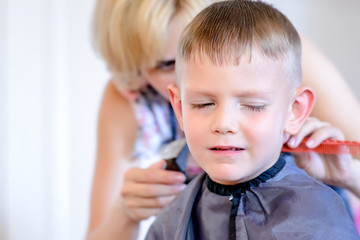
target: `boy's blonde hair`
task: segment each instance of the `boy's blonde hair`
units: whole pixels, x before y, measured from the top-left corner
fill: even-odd
[[[198,57],[200,61],[204,57],[208,57],[215,65],[230,64],[238,65],[244,55],[248,55],[251,62],[251,53],[255,49],[262,55],[271,59],[280,60],[284,63],[284,70],[288,71],[296,86],[300,85],[302,77],[301,62],[301,43],[299,35],[289,20],[280,12],[268,4],[258,1],[235,0],[216,3],[213,4],[199,13],[195,19],[188,25],[181,36],[177,59],[186,61],[192,58]]]
[[[105,60],[110,71],[115,75],[114,79],[117,86],[123,89],[136,89],[140,84],[139,70],[154,67],[158,59],[161,55],[167,40],[168,25],[173,16],[181,10],[185,21],[189,22],[196,14],[210,4],[215,0],[98,0],[95,9],[93,21],[93,42],[95,48]]]

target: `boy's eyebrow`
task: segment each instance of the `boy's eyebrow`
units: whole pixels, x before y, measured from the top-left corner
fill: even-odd
[[[236,92],[235,91],[233,95],[239,97],[271,97],[275,95],[275,91],[273,89],[265,90],[247,90]],[[195,95],[200,96],[198,95],[205,96],[211,96],[209,97],[216,95],[216,91],[209,91],[202,89],[186,89],[187,95],[191,95],[189,96]]]

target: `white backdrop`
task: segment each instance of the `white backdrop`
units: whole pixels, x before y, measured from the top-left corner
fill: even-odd
[[[1,24],[1,67],[1,124],[0,129],[1,143],[1,180],[0,185],[1,193],[0,239],[83,239],[87,223],[90,184],[95,153],[95,142],[96,116],[104,83],[108,77],[103,64],[93,53],[90,43],[90,19],[94,1],[77,0],[73,1],[63,0],[2,0],[0,8]]]
[[[90,188],[95,156],[97,113],[104,85],[109,76],[102,61],[94,55],[90,42],[90,22],[94,0],[0,0],[0,239],[20,240],[25,239],[83,239],[87,228]],[[360,68],[358,64],[360,33],[359,20],[360,0],[268,0],[282,10],[302,33],[315,42],[338,67],[358,96],[360,96]]]

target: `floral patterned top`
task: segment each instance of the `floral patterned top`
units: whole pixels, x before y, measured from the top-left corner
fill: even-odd
[[[140,161],[140,165],[144,167],[152,163],[161,159],[159,153],[162,147],[171,142],[184,136],[178,124],[174,113],[168,100],[163,97],[154,89],[148,85],[143,87],[139,91],[133,92],[122,93],[130,102],[134,111],[138,124],[137,138],[134,147],[133,158]]]

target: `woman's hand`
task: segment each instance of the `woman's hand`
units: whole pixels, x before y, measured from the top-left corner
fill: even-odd
[[[305,170],[311,176],[324,182],[324,183],[345,188],[351,191],[360,198],[360,162],[353,159],[351,155],[341,154],[336,155],[328,154],[306,153],[294,153],[293,155],[296,163],[299,167]],[[289,137],[287,144],[290,148],[296,148],[305,137],[309,137],[305,145],[309,148],[315,148],[322,142],[327,139],[344,140],[344,134],[338,129],[325,122],[322,122],[315,118],[309,118],[299,132],[295,135]]]
[[[159,161],[146,169],[136,168],[132,168],[126,171],[124,178],[124,181],[121,193],[123,200],[123,209],[127,216],[136,222],[157,214],[175,198],[177,194],[183,190],[186,186],[184,183],[185,179],[185,175],[180,172],[165,170],[164,171],[165,161]]]

